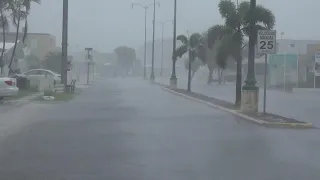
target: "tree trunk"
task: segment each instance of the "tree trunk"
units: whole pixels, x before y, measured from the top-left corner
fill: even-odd
[[[192,58],[190,50],[189,52],[189,60],[188,64],[189,62],[188,73],[188,86],[187,91],[190,92],[191,92],[191,66]]]
[[[195,74],[195,71],[192,71],[191,77],[191,81],[192,80]]]
[[[213,69],[209,69],[209,72],[207,84],[211,84],[213,80],[213,76],[212,78],[213,74]]]
[[[9,77],[12,73],[12,71],[11,66],[14,59],[16,48],[18,40],[19,31],[20,25],[20,20],[21,8],[21,4],[19,7],[18,17],[17,28],[16,33],[16,37],[14,47],[12,53],[12,54],[8,68],[9,70],[8,75]]]
[[[6,36],[5,38],[6,28],[4,22],[5,20],[4,15],[2,9],[0,12],[2,24],[2,29],[3,43],[1,55],[0,60],[1,60],[0,64],[1,62],[1,70],[0,74],[2,75],[3,73],[3,69],[5,65],[4,59],[4,55],[6,42]]]
[[[242,58],[240,54],[236,59],[237,61],[237,68],[236,85],[236,99],[235,103],[236,107],[240,107],[241,105],[241,97],[242,81]]]
[[[222,82],[222,72],[221,68],[218,68],[218,84],[221,84]]]
[[[225,69],[221,69],[220,73],[222,74],[220,74],[221,80],[221,84],[225,84],[224,70]]]
[[[27,18],[26,16],[25,21],[24,32],[22,40],[23,44],[25,44],[25,41],[27,37],[28,27],[28,23]]]

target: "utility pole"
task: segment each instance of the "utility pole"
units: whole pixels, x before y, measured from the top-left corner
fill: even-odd
[[[68,50],[67,52],[68,46],[68,0],[63,0],[63,15],[62,39],[62,54],[61,71],[61,81],[64,85],[64,89],[66,90],[67,82],[67,62]]]
[[[86,61],[87,59],[87,85],[89,85],[90,77],[89,72],[90,74],[90,65],[93,59],[92,54],[93,48],[85,48],[85,49],[87,52]]]

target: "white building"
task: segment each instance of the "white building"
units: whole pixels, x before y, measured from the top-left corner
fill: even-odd
[[[20,41],[18,41],[15,52],[15,54],[11,67],[12,70],[20,70],[20,72],[23,72],[27,70],[27,67],[25,62],[24,57],[30,53],[29,49],[23,45]],[[6,42],[4,51],[3,60],[4,65],[2,69],[2,72],[0,72],[1,76],[7,76],[9,71],[9,69],[8,67],[10,63],[11,58],[15,43],[12,43]],[[3,44],[3,42],[0,42],[0,53],[2,53],[3,49],[2,50]]]

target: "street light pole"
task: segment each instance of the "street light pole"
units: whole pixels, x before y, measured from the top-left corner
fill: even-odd
[[[145,23],[145,27],[144,32],[145,30],[144,41],[144,79],[146,79],[146,59],[147,43],[147,11],[149,8],[150,7],[153,5],[155,5],[156,2],[153,3],[148,5],[143,5],[140,3],[132,3],[132,8],[137,5],[143,8],[145,12],[145,18],[144,16]],[[159,3],[158,4],[159,6]]]
[[[146,58],[147,42],[147,11],[148,7],[146,7],[145,9],[144,7],[145,13],[145,31],[144,35],[145,33],[144,37],[145,35],[144,40],[144,79],[145,79],[147,78],[146,73]]]
[[[61,71],[61,81],[64,85],[64,89],[66,90],[67,84],[67,58],[68,54],[67,50],[68,46],[68,0],[63,0],[63,18],[62,27],[62,54]]]
[[[255,25],[256,23],[253,16],[250,16],[249,42],[248,64],[248,70],[247,77],[245,83],[245,84],[242,89],[243,91],[243,99],[242,97],[243,102],[247,102],[241,104],[241,109],[244,111],[253,112],[257,112],[258,108],[258,92],[259,88],[256,86],[255,71],[255,50],[256,34]],[[250,6],[249,13],[253,15],[256,8],[256,0],[250,0]]]
[[[174,22],[172,20],[168,20],[166,21],[161,23],[162,27],[162,45],[161,60],[161,67],[160,76],[164,75],[163,74],[163,62],[164,58],[163,60],[164,52],[164,48],[163,50],[164,44],[164,26],[167,22],[171,21]]]
[[[165,23],[162,23],[162,40],[161,55],[161,67],[160,74],[161,78],[163,74],[163,58],[164,52],[163,48],[164,44],[164,27]]]
[[[154,69],[154,52],[155,36],[155,19],[156,7],[155,0],[154,0],[154,4],[153,5],[154,9],[153,16],[153,33],[152,48],[152,67],[151,71],[150,80],[153,81],[155,80]]]
[[[172,63],[172,74],[170,80],[170,86],[174,88],[178,87],[177,86],[177,80],[175,68],[176,61],[177,59],[175,54],[176,48],[176,22],[177,0],[174,0],[174,20],[173,37],[173,46]]]

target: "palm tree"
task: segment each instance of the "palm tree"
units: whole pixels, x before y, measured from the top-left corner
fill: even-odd
[[[224,27],[221,25],[214,25],[216,26],[212,26],[208,31],[203,34],[203,43],[202,41],[203,46],[202,51],[204,52],[205,56],[203,56],[203,63],[206,64],[209,71],[208,79],[207,83],[210,84],[213,80],[212,75],[213,77],[213,71],[218,68],[218,70],[221,69],[217,67],[216,56],[218,40],[222,38],[224,34]],[[210,43],[207,41],[210,41],[214,43]]]
[[[43,62],[43,67],[46,69],[48,69],[60,74],[61,72],[61,52],[49,52],[45,57],[45,58]]]
[[[192,73],[191,74],[191,80],[192,80],[195,74],[200,68],[200,67],[204,65],[203,64],[202,60],[199,59],[201,58],[195,58],[195,59],[191,64],[191,69]],[[185,69],[189,70],[189,66],[190,62],[189,63],[189,58],[186,58],[184,61]]]
[[[241,51],[245,46],[243,42],[244,40],[244,36],[248,36],[250,28],[249,23],[250,19],[254,18],[255,23],[256,21],[255,31],[262,29],[272,29],[275,24],[275,17],[271,11],[260,5],[259,4],[251,15],[249,11],[250,6],[250,2],[241,2],[238,6],[230,0],[221,0],[219,4],[219,11],[223,19],[225,19],[225,24],[221,30],[223,30],[222,33],[217,33],[217,30],[209,30],[208,41],[209,47],[212,47],[218,37],[220,37],[221,41],[219,46],[217,50],[217,63],[221,68],[225,68],[228,57],[231,57],[235,59],[237,66],[236,89],[236,100],[235,102],[236,106],[240,106],[241,100],[242,69],[242,55]],[[218,35],[223,35],[222,38]]]
[[[179,35],[176,39],[182,42],[182,45],[176,49],[175,56],[181,58],[184,54],[188,52],[189,65],[187,66],[189,67],[188,74],[188,90],[190,93],[191,89],[191,65],[197,57],[201,58],[201,55],[199,50],[202,45],[201,43],[202,41],[202,36],[198,33],[194,33],[189,37],[188,37],[184,35]]]
[[[5,13],[6,12],[8,3],[4,1],[1,1],[0,8],[0,25],[2,29],[2,33],[3,39],[2,49],[0,59],[0,74],[4,73],[3,72],[3,68],[5,64],[4,60],[3,56],[4,57],[5,48],[6,40],[5,34],[9,27],[8,19]]]
[[[33,2],[39,4],[41,3],[41,0],[23,0],[22,5],[25,9],[26,15],[25,19],[24,32],[22,40],[23,44],[25,44],[26,36],[27,38],[28,26],[28,16],[30,12],[31,7],[31,3]]]
[[[9,4],[11,12],[12,20],[13,24],[15,25],[17,29],[16,32],[15,45],[14,45],[10,61],[8,68],[9,68],[9,76],[12,72],[11,67],[14,57],[18,40],[19,37],[20,21],[23,20],[25,21],[25,25],[24,32],[22,40],[23,44],[25,43],[25,40],[27,36],[27,30],[28,25],[27,16],[29,15],[31,7],[31,3],[34,2],[39,4],[42,1],[40,0],[13,0],[15,1],[10,1],[10,4]]]

